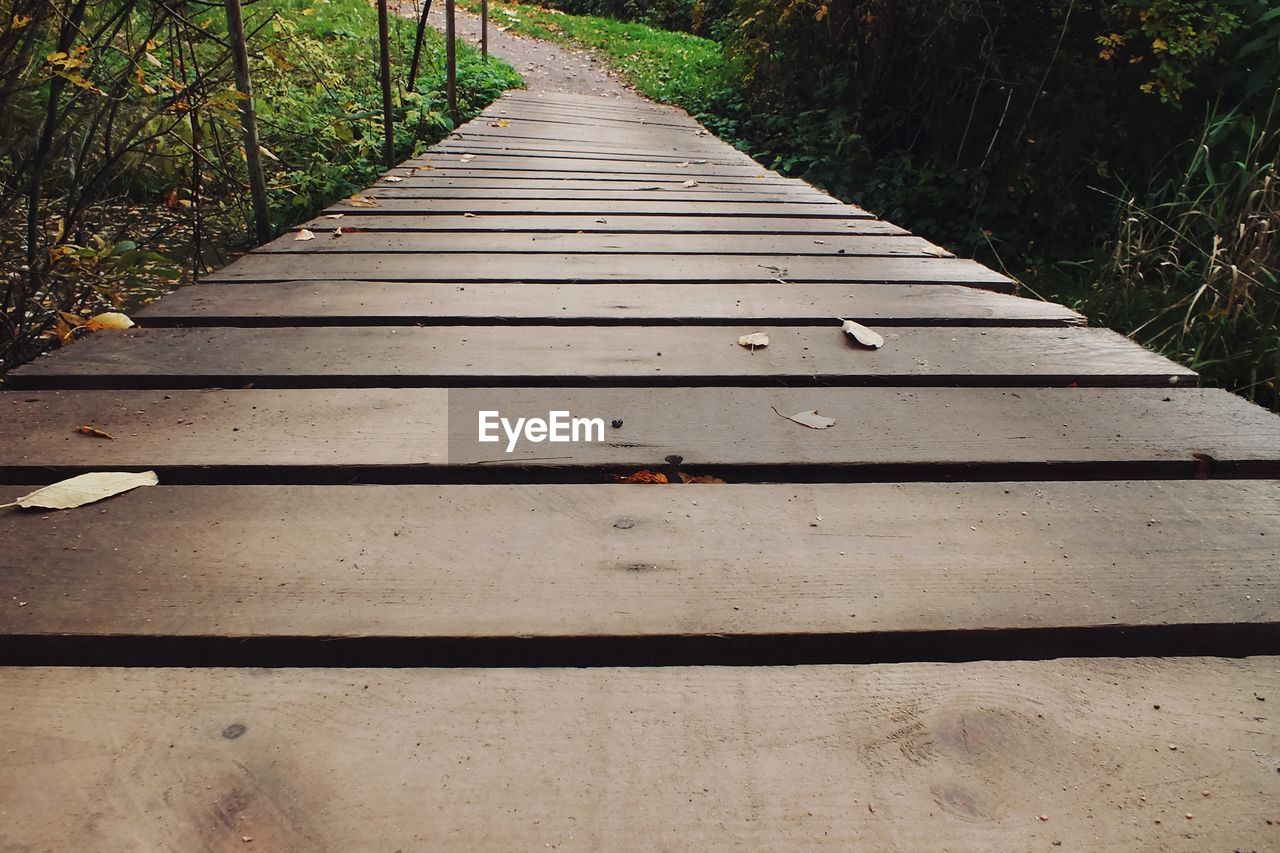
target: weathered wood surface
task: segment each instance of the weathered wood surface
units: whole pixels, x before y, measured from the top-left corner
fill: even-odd
[[[836,316],[889,325],[1063,326],[1080,324],[1083,318],[1061,305],[956,285],[905,285],[889,288],[872,285],[719,285],[621,284],[586,287],[570,284],[455,286],[437,286],[397,282],[357,282],[316,280],[271,285],[225,283],[188,287],[144,308],[134,316],[144,325],[369,325],[513,323],[742,323],[765,324],[827,323]]]
[[[10,849],[266,850],[315,851],[459,849],[696,849],[1055,850],[1261,850],[1274,848],[1280,787],[1271,707],[1280,691],[1280,659],[1107,659],[1030,662],[767,668],[347,670],[0,669],[0,846]]]
[[[308,254],[283,257],[277,254],[253,253],[204,278],[206,282],[232,281],[269,282],[312,279],[423,282],[646,282],[669,281],[683,284],[770,281],[833,285],[853,283],[902,284],[962,283],[1003,292],[1013,291],[1013,281],[970,260],[958,258],[758,255],[748,256],[652,255],[620,253],[604,257],[563,252],[518,255],[467,253],[409,256],[402,255]]]
[[[57,359],[44,358],[10,373],[14,388],[192,388],[253,383],[256,387],[478,385],[534,380],[623,385],[637,383],[743,385],[752,383],[862,385],[993,385],[1167,386],[1197,382],[1192,372],[1109,331],[1091,328],[1012,328],[876,327],[887,343],[876,351],[851,342],[834,319],[826,327],[522,326],[361,329],[334,327],[134,330],[88,339]],[[765,330],[771,340],[766,348],[743,348],[739,336]]]
[[[344,219],[330,222],[327,239],[298,240],[298,232],[291,232],[260,248],[259,253],[445,253],[484,253],[525,254],[529,253],[626,254],[772,255],[807,256],[936,257],[948,253],[925,240],[909,236],[888,236],[847,234],[819,237],[808,235],[685,234],[604,234],[597,232],[520,233],[504,232],[458,233],[428,232],[348,231]],[[331,237],[334,226],[344,229],[340,238]]]
[[[1280,469],[1280,419],[1230,393],[1212,389],[768,388],[520,388],[385,388],[128,391],[11,391],[0,396],[0,412],[11,431],[0,438],[0,478],[7,482],[30,482],[31,472],[130,467],[154,468],[189,478],[202,468],[204,477],[243,475],[264,483],[297,481],[300,466],[427,479],[432,468],[456,467],[463,476],[477,477],[493,467],[525,471],[580,467],[617,470],[660,467],[670,454],[701,468],[766,466],[817,469],[824,478],[1016,477],[1164,475],[1190,477],[1205,469],[1197,453],[1216,460],[1211,470],[1222,474],[1274,476]],[[522,442],[509,454],[504,444],[477,442],[477,412],[497,409],[506,417],[544,417],[552,410],[625,422],[621,429],[606,429],[605,442],[568,444]],[[808,429],[781,416],[815,409],[838,422],[828,430]],[[73,433],[74,428],[91,423],[116,437],[112,442]]]
[[[842,219],[727,216],[654,216],[633,214],[530,216],[517,213],[467,217],[464,212],[442,213],[414,213],[406,209],[394,210],[364,208],[342,213],[339,219],[332,218],[335,214],[326,214],[312,220],[305,226],[316,232],[351,227],[371,231],[439,231],[465,233],[489,232],[504,233],[614,233],[681,234],[691,233],[759,235],[762,239],[775,234],[833,235],[842,237],[850,235],[906,235],[905,231],[891,224],[867,218],[849,217]]]
[[[617,215],[762,217],[772,218],[785,217],[818,218],[838,220],[871,216],[856,209],[841,205],[776,202],[765,205],[756,205],[743,201],[702,201],[661,199],[656,197],[633,200],[525,199],[432,199],[429,207],[420,199],[366,195],[377,204],[371,209],[349,199],[337,202],[326,210],[336,212],[358,212],[367,215],[370,209],[385,213],[408,212],[421,215],[426,206],[434,213],[517,214],[541,216],[588,214],[598,217]]]
[[[14,375],[17,383],[86,385],[81,391],[10,389],[0,394],[0,502],[82,470],[157,469],[163,485],[64,513],[0,509],[0,660],[32,664],[0,672],[0,849],[384,850],[554,847],[812,849],[1267,849],[1280,832],[1280,737],[1265,710],[1280,684],[1280,658],[1197,658],[1279,651],[1280,419],[1222,391],[1193,388],[1194,376],[1055,305],[1005,295],[1014,283],[749,161],[676,111],[630,102],[515,94],[364,193],[377,207],[343,202],[309,223],[314,241],[292,235],[138,314],[144,325],[197,327],[94,335]],[[478,442],[478,411],[539,418],[557,410],[603,421],[600,443]],[[609,476],[677,468],[737,485],[611,486]],[[876,353],[850,347],[835,317],[876,325],[890,340]],[[490,669],[263,670],[341,663]],[[849,662],[1018,658],[1044,661],[850,666]],[[783,416],[816,409],[836,423],[813,431]],[[771,333],[770,348],[749,353],[735,339],[757,329]],[[1176,657],[1048,661],[1073,654]]]
[[[0,513],[0,540],[8,543],[0,568],[0,635],[303,637],[618,637],[810,635],[857,636],[920,632],[1033,631],[1056,628],[1270,624],[1280,631],[1274,602],[1280,595],[1280,485],[1272,481],[1188,481],[1182,482],[655,486],[190,486],[141,489],[84,514]],[[21,488],[3,487],[0,502],[18,496]]]

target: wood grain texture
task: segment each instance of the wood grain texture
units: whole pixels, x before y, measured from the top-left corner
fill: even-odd
[[[447,638],[850,635],[1072,628],[1280,623],[1280,485],[1272,481],[669,486],[194,486],[141,489],[82,512],[0,511],[1,635]],[[3,487],[0,501],[18,496],[21,488]]]
[[[10,428],[0,439],[0,477],[11,483],[26,470],[171,468],[252,466],[253,482],[277,482],[298,466],[335,466],[362,470],[401,469],[400,476],[426,476],[439,465],[526,470],[599,466],[631,470],[661,466],[668,455],[681,455],[689,466],[813,466],[829,476],[885,471],[896,479],[936,467],[949,476],[1009,468],[1043,478],[1057,470],[1123,476],[1124,466],[1153,466],[1166,473],[1190,477],[1200,469],[1195,453],[1209,456],[1224,468],[1274,473],[1280,458],[1280,418],[1222,390],[1189,389],[785,388],[616,388],[384,389],[350,389],[115,391],[16,391],[0,393],[0,416]],[[493,409],[514,420],[564,409],[577,416],[624,420],[623,428],[606,431],[605,442],[578,444],[521,443],[509,454],[502,444],[477,442],[478,414]],[[838,422],[828,430],[807,429],[774,412],[789,414],[815,409]],[[72,432],[87,423],[113,434],[115,441],[97,440]]]
[[[391,282],[341,282],[320,280],[281,283],[265,288],[258,284],[197,285],[181,289],[133,314],[141,324],[236,325],[375,324],[521,322],[581,323],[606,322],[826,323],[835,317],[855,317],[865,322],[899,325],[969,324],[974,325],[1072,325],[1082,323],[1080,315],[1061,305],[956,285],[905,285],[889,288],[872,285],[704,285],[677,288],[667,284],[621,284],[584,287],[572,284],[444,286]]]
[[[323,254],[292,255],[250,254],[205,277],[203,281],[273,282],[310,279],[427,282],[584,282],[604,282],[745,283],[774,281],[831,285],[855,283],[896,284],[961,283],[1010,293],[1015,286],[1011,280],[969,259],[924,257],[823,257],[778,255],[726,256],[614,254],[604,257],[566,253],[512,255],[492,254],[381,255]]]
[[[692,164],[687,168],[679,168],[677,164],[667,161],[650,161],[623,159],[585,159],[574,156],[552,157],[529,157],[507,154],[478,154],[469,159],[463,159],[464,155],[427,153],[421,157],[405,161],[400,168],[425,170],[426,165],[437,171],[456,170],[473,171],[510,170],[514,169],[526,172],[602,173],[611,174],[669,175],[683,180],[733,176],[750,179],[775,177],[774,173],[768,172],[758,165],[738,164]]]
[[[889,223],[864,217],[826,218],[719,216],[662,216],[615,214],[563,214],[552,216],[513,214],[467,217],[464,212],[442,213],[416,213],[409,209],[364,208],[344,211],[339,220],[323,214],[305,225],[316,233],[338,227],[385,231],[441,231],[455,233],[562,233],[713,234],[758,235],[763,238],[773,234],[805,234],[819,237],[858,235],[906,235],[904,230]]]
[[[267,253],[500,253],[651,254],[865,256],[938,257],[945,251],[917,237],[848,234],[821,236],[790,234],[766,235],[725,234],[617,234],[560,232],[552,233],[522,232],[423,232],[415,233],[350,230],[343,220],[328,220],[328,239],[298,240],[296,232],[288,233],[258,250]],[[329,237],[334,227],[344,228],[341,238]]]
[[[508,199],[519,201],[546,201],[569,200],[596,201],[650,201],[662,199],[678,202],[728,202],[746,205],[757,204],[807,204],[816,207],[841,205],[835,199],[815,193],[798,192],[790,189],[783,192],[724,191],[699,188],[685,189],[678,186],[672,189],[661,188],[655,184],[635,190],[597,189],[551,190],[544,189],[520,190],[453,188],[437,183],[430,185],[383,182],[362,193],[367,198],[423,199],[432,201],[442,199],[479,200]]]
[[[1008,328],[876,327],[887,343],[880,350],[869,350],[851,342],[834,319],[824,327],[534,326],[511,327],[359,328],[325,327],[131,330],[97,335],[9,373],[13,388],[195,388],[252,383],[257,387],[391,387],[447,384],[480,385],[531,381],[621,385],[645,382],[731,386],[752,383],[862,385],[1112,385],[1165,387],[1195,383],[1195,373],[1110,331],[1092,328]],[[771,340],[766,348],[748,350],[737,344],[740,336],[763,329]]]
[[[1146,850],[1267,849],[1274,847],[1280,783],[1270,706],[1280,689],[1278,658],[1234,660],[1191,658],[858,667],[475,670],[354,670],[8,669],[0,671],[0,812],[0,847],[17,850],[353,851],[558,848],[567,850],[696,849],[1052,850]]]
[[[367,215],[372,210],[388,213],[401,212],[422,213],[522,214],[536,216],[548,216],[572,214],[589,214],[596,218],[613,215],[766,217],[770,218],[797,217],[840,219],[872,218],[869,214],[845,205],[786,202],[773,202],[768,205],[755,205],[740,201],[701,201],[658,199],[623,200],[529,199],[477,199],[473,201],[444,199],[433,199],[428,202],[422,199],[369,196],[366,192],[365,197],[374,199],[377,208],[364,207],[346,198],[325,209],[331,212],[356,212]]]

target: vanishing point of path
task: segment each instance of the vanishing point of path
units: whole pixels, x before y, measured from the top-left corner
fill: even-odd
[[[83,470],[156,470],[161,484],[67,512],[0,511],[0,850],[361,851],[503,849],[1181,850],[1274,848],[1280,835],[1279,651],[1280,419],[1226,392],[1199,388],[1194,374],[1052,304],[1018,298],[1008,279],[749,161],[677,111],[617,98],[513,92],[441,144],[306,225],[141,312],[141,330],[98,334],[16,372],[0,399],[0,502]],[[489,410],[515,421],[561,411],[600,420],[599,440],[480,442],[478,421]],[[837,318],[856,320],[884,337],[879,350],[852,341]],[[752,332],[769,335],[764,348],[739,345]]]

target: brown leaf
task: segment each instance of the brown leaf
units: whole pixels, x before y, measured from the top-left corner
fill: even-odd
[[[680,471],[679,476],[682,482],[686,484],[726,484],[725,480],[709,475],[691,475]]]
[[[646,469],[643,469],[625,477],[618,475],[611,475],[613,480],[620,483],[645,484],[665,484],[669,483],[668,477],[661,473]]]
[[[75,432],[89,436],[110,440],[114,440],[113,436],[97,428],[87,425],[83,425],[75,428]]]
[[[92,317],[82,325],[86,331],[97,331],[111,329],[117,330],[133,328],[136,324],[125,314],[118,312],[103,312]]]

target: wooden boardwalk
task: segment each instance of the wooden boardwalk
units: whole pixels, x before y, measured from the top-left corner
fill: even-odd
[[[1280,420],[1060,306],[1016,297],[1009,279],[752,162],[674,110],[632,101],[511,93],[444,143],[306,225],[207,278],[140,312],[141,330],[98,334],[15,372],[0,397],[0,502],[84,470],[157,470],[162,484],[65,513],[0,510],[0,850],[385,851],[480,849],[1259,850],[1280,848]],[[603,441],[479,443],[476,419],[487,409],[515,418],[561,410],[604,420]],[[878,351],[848,341],[837,317],[859,320],[887,339]],[[615,483],[643,468],[666,475],[675,487]],[[785,417],[814,409],[836,422],[813,430]],[[769,347],[748,351],[737,337],[765,330]],[[110,441],[74,433],[83,424],[109,432]]]

